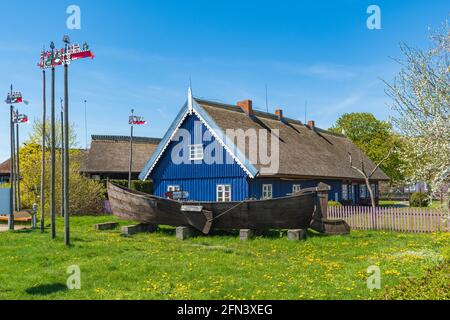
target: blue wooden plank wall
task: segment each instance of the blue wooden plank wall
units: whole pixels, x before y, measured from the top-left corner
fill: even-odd
[[[216,201],[216,188],[218,184],[224,184],[231,185],[232,189],[232,201],[240,201],[248,198],[248,185],[247,176],[243,169],[235,162],[232,160],[224,148],[212,137],[208,135],[208,142],[204,143],[201,138],[207,131],[207,129],[194,114],[186,119],[182,127],[192,133],[188,144],[203,144],[205,149],[205,160],[179,164],[172,163],[172,151],[178,142],[172,142],[160,160],[151,175],[151,178],[154,182],[154,193],[158,196],[163,197],[168,190],[168,186],[178,186],[184,191],[188,191],[190,195],[189,200],[198,201]],[[223,164],[208,165],[211,161],[211,157],[218,159],[223,159]],[[184,156],[183,150],[180,150],[179,156]],[[213,150],[211,153],[207,150]]]

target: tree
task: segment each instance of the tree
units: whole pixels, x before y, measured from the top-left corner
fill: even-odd
[[[397,152],[391,152],[392,149],[399,150],[403,148],[403,141],[401,137],[394,133],[391,125],[389,122],[378,120],[372,113],[350,113],[344,115],[338,119],[336,123],[329,131],[344,134],[375,163],[381,163],[380,167],[391,179],[392,183],[400,182],[404,180],[404,164]],[[386,159],[386,154],[390,154],[390,157]]]
[[[81,176],[79,172],[81,166],[83,162],[83,151],[72,149],[70,152],[70,165],[69,169],[70,211],[71,214],[82,214],[99,213],[102,205],[102,201],[106,192],[104,186],[99,182],[87,179]],[[20,159],[22,182],[21,194],[24,207],[31,208],[33,203],[37,203],[40,195],[40,186],[41,172],[39,164],[41,157],[41,146],[36,144],[28,144],[21,148],[21,157]],[[50,173],[48,169],[46,172],[45,204],[48,209],[50,200]],[[61,191],[61,174],[60,170],[56,170],[56,189]],[[56,191],[55,196],[57,213],[61,207],[61,193]],[[46,165],[50,166],[50,152],[47,150],[46,159]],[[62,164],[59,156],[55,160],[57,168]]]
[[[374,193],[372,189],[371,183],[370,181],[373,176],[383,163],[388,160],[392,153],[393,153],[393,149],[391,149],[385,156],[374,168],[369,174],[366,170],[362,154],[360,156],[361,161],[361,165],[360,167],[356,167],[353,163],[353,158],[351,153],[349,153],[349,157],[350,163],[351,168],[358,172],[364,179],[366,184],[367,189],[369,192],[373,209],[376,209],[376,205]]]
[[[433,193],[439,193],[449,180],[450,174],[450,68],[449,60],[450,46],[450,29],[448,22],[431,37],[432,48],[425,51],[401,43],[400,47],[404,57],[397,61],[402,68],[393,83],[385,82],[387,87],[387,93],[392,99],[392,108],[399,114],[392,120],[395,126],[404,136],[408,137],[409,144],[402,156],[410,165],[411,170],[409,180],[413,182],[423,181],[429,183]]]
[[[69,179],[70,200],[69,209],[71,214],[88,214],[100,212],[101,208],[106,192],[105,187],[99,182],[87,179],[80,175],[80,168],[84,160],[84,151],[73,148],[69,150],[70,161],[69,172]],[[21,193],[22,199],[24,206],[30,208],[33,203],[37,203],[40,196],[40,188],[41,170],[40,166],[42,153],[41,145],[32,141],[41,141],[41,126],[34,123],[33,129],[27,143],[20,149],[21,183],[22,184]],[[45,183],[45,205],[48,209],[50,200],[50,170],[46,170]],[[61,190],[62,181],[61,176],[61,170],[56,169],[56,189]],[[61,210],[61,192],[55,192],[57,212]],[[61,168],[61,155],[57,153],[55,163],[57,168]],[[48,147],[46,154],[46,166],[50,167],[50,151]],[[70,136],[76,141],[75,134],[72,132]],[[57,139],[60,139],[60,133],[56,131]],[[77,145],[73,141],[70,145]]]
[[[42,121],[38,120],[34,120],[32,127],[32,130],[27,140],[27,143],[42,144],[42,130],[43,128]],[[74,128],[73,124],[69,126],[69,148],[77,148],[77,139]],[[61,123],[56,121],[55,126],[55,146],[60,149],[62,140],[61,133]],[[51,144],[51,133],[49,129],[50,128],[49,124],[51,123],[50,118],[45,121],[46,123],[47,129],[45,133],[45,143],[48,148]]]

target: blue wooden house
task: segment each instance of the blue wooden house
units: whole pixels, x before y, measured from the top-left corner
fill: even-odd
[[[370,204],[369,193],[362,177],[350,165],[348,153],[352,153],[355,163],[363,161],[368,171],[376,166],[346,137],[317,128],[312,120],[306,125],[301,122],[284,116],[282,110],[278,110],[273,114],[254,110],[251,99],[230,105],[194,98],[189,92],[188,99],[169,128],[161,142],[140,174],[141,180],[152,179],[154,184],[154,195],[164,197],[171,191],[186,191],[191,201],[240,201],[251,198],[256,199],[284,197],[305,188],[317,186],[321,181],[331,186],[330,199],[347,204]],[[279,151],[278,164],[275,171],[268,173],[259,157],[256,161],[249,152],[251,142],[247,139],[244,146],[237,143],[235,137],[229,134],[229,130],[246,132],[266,130],[269,136],[276,136]],[[390,179],[378,168],[371,182],[377,198],[379,182]],[[211,161],[211,158],[221,159],[224,161]],[[276,144],[269,140],[271,146]]]

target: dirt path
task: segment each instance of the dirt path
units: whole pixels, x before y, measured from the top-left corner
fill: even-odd
[[[17,225],[15,227],[15,231],[20,230],[28,229],[30,228],[29,226]],[[0,227],[0,232],[5,232],[9,230],[7,225],[3,224],[1,224]]]

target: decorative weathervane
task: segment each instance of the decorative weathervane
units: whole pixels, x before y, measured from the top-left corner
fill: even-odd
[[[69,144],[68,140],[69,107],[68,98],[69,94],[68,81],[68,68],[72,61],[87,58],[94,59],[94,54],[90,49],[88,44],[84,43],[82,47],[78,44],[71,44],[69,36],[63,36],[64,48],[55,50],[55,45],[51,41],[50,50],[45,50],[45,48],[41,51],[39,63],[36,65],[43,70],[43,128],[45,128],[45,108],[46,104],[45,89],[45,75],[46,69],[51,69],[51,126],[52,132],[51,137],[51,168],[50,191],[50,199],[51,235],[52,239],[56,239],[55,216],[55,187],[56,183],[55,176],[55,141],[54,134],[55,122],[54,118],[55,108],[55,67],[64,65],[64,98],[63,141],[63,155],[62,159],[63,167],[63,176],[62,191],[63,195],[61,203],[62,203],[64,218],[64,241],[66,245],[70,245],[69,210],[69,162]],[[45,162],[45,138],[43,138],[42,149],[42,164],[41,185],[44,186]],[[44,195],[41,191],[41,202],[42,212],[45,206],[43,201]],[[44,224],[41,222],[41,230],[44,231]],[[40,191],[44,190],[43,186]]]
[[[13,118],[14,123],[19,124],[28,123],[29,120],[27,115],[23,114],[19,114],[18,111],[16,111]]]
[[[19,153],[19,124],[28,122],[28,117],[20,113],[14,105],[23,103],[28,105],[28,102],[23,99],[21,92],[13,91],[13,87],[11,84],[10,90],[5,101],[10,107],[10,133],[11,155],[11,162],[10,179],[11,189],[10,210],[10,214],[8,218],[8,225],[10,230],[14,230],[14,215],[15,211],[20,211],[20,186]]]
[[[9,94],[8,92],[7,99],[4,101],[8,104],[16,104],[24,102],[23,99],[22,94],[19,92],[10,92]]]
[[[136,116],[134,113],[134,109],[131,110],[131,115],[129,118],[129,125],[131,126],[130,143],[130,148],[129,167],[128,188],[132,189],[131,188],[132,174],[133,158],[133,129],[135,125],[139,126],[142,125],[146,125],[147,123],[144,119],[144,118],[140,116]]]
[[[132,125],[147,125],[147,121],[145,121],[143,117],[133,115],[129,117],[129,124]]]
[[[58,50],[53,49],[48,51],[44,50],[41,53],[40,61],[38,64],[39,68],[44,69],[50,68],[66,64],[70,64],[73,60],[74,61],[85,58],[89,58],[94,59],[94,54],[90,49],[88,44],[85,42],[81,48],[79,44],[70,44],[69,39],[66,35],[63,40],[66,44],[67,48],[63,48]]]

